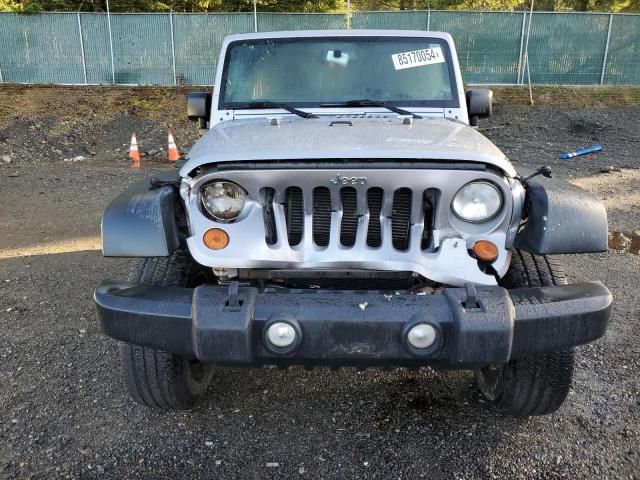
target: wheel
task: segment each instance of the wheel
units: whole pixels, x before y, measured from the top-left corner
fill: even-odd
[[[574,349],[534,355],[529,357],[514,359],[505,364],[483,366],[475,371],[476,384],[486,399],[493,403],[501,413],[517,416],[541,415],[553,413],[562,405],[568,394],[571,384],[574,368]],[[509,270],[500,283],[506,289],[529,287],[536,287],[567,284],[567,278],[557,260],[546,256],[539,256],[516,250],[513,255]]]
[[[149,407],[172,410],[189,409],[194,403],[195,399],[206,392],[213,373],[213,368],[196,360],[182,357],[173,353],[123,342],[119,342],[119,349],[124,377],[129,393],[136,402]],[[149,285],[191,287],[203,282],[207,278],[206,271],[192,260],[188,253],[180,251],[168,257],[137,258],[128,279],[130,282]]]

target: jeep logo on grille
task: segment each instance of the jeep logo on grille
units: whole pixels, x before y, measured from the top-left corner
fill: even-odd
[[[335,185],[365,185],[367,182],[367,178],[362,176],[361,177],[353,176],[342,176],[338,173],[334,177],[330,179],[330,182]]]

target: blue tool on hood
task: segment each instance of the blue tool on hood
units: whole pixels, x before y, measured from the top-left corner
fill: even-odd
[[[563,153],[559,155],[559,159],[566,159],[574,157],[592,153],[600,151],[604,148],[602,145],[597,144],[589,147],[572,152],[568,153]]]

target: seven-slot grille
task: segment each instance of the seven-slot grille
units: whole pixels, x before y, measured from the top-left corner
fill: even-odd
[[[413,191],[405,187],[390,191],[386,191],[378,187],[369,187],[360,199],[365,201],[366,205],[358,205],[358,192],[354,186],[344,186],[337,193],[337,205],[332,205],[332,193],[328,187],[315,187],[312,192],[311,219],[313,240],[316,245],[323,247],[330,245],[333,212],[340,212],[339,231],[336,238],[345,247],[354,247],[359,228],[366,229],[366,243],[369,247],[376,248],[382,246],[382,237],[383,207],[386,196],[390,196],[392,204],[391,213],[388,217],[391,224],[391,241],[394,248],[403,252],[410,248],[410,234],[412,213],[417,209],[421,209],[420,216],[423,220],[423,228],[421,248],[427,251],[431,246],[436,194],[437,190],[431,189],[424,190],[420,204],[414,205]],[[305,226],[304,190],[294,185],[285,189],[283,206],[287,236],[286,241],[291,247],[301,244]],[[275,189],[265,187],[263,206],[266,243],[273,246],[278,241],[274,209]],[[360,221],[363,212],[368,212],[368,222]]]

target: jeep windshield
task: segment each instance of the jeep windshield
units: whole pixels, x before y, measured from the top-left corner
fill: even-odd
[[[441,39],[422,37],[415,38],[401,37],[305,37],[301,38],[276,38],[233,41],[226,52],[220,92],[222,109],[257,108],[250,105],[267,102],[285,104],[289,106],[314,108],[380,106],[374,103],[403,107],[459,107],[454,71],[447,42]],[[366,99],[366,102],[354,102],[354,99]]]

